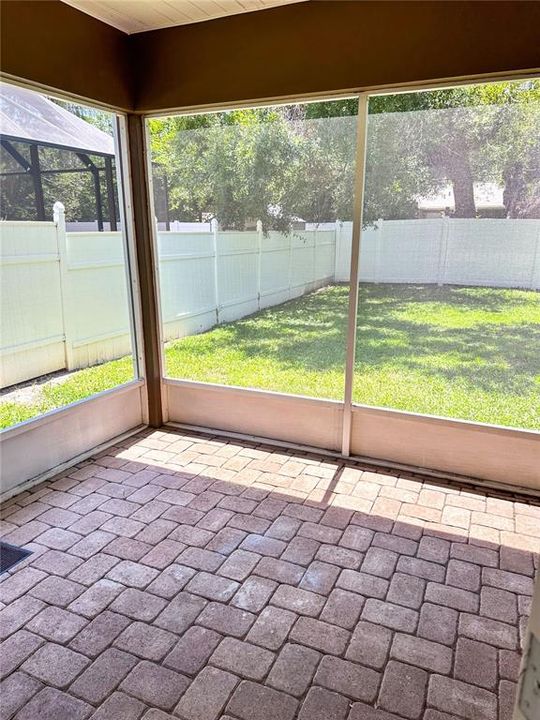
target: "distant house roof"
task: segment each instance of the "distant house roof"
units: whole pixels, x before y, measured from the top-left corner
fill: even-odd
[[[114,143],[112,137],[98,128],[71,113],[40,94],[8,84],[0,83],[0,133],[8,138],[93,154],[106,155],[114,155]]]
[[[476,209],[486,209],[490,208],[495,209],[504,207],[503,196],[504,188],[494,183],[489,182],[479,183],[473,183],[473,191]],[[448,208],[454,209],[455,204],[453,190],[451,186],[447,186],[438,193],[430,196],[419,198],[417,202],[419,210],[436,210]]]

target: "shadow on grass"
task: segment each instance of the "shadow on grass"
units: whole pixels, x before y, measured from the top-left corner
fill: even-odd
[[[537,388],[540,371],[540,295],[534,292],[496,289],[399,285],[364,285],[360,289],[357,343],[357,372],[361,373],[386,367],[462,384],[483,391],[527,395]],[[333,286],[214,329],[202,335],[174,343],[167,351],[173,355],[185,349],[195,350],[201,366],[230,348],[240,351],[247,364],[254,358],[271,359],[285,370],[326,372],[343,371],[345,360],[348,290],[346,286]]]

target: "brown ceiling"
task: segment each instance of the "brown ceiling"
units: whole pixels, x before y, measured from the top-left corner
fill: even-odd
[[[540,26],[540,2],[449,2],[318,0],[129,36],[57,0],[19,0],[1,3],[1,69],[12,76],[125,109],[145,111],[311,93],[321,93],[386,84],[540,68],[540,52],[537,31]]]
[[[0,3],[1,22],[0,27],[0,67],[3,73],[76,95],[126,109],[133,106],[133,69],[130,60],[129,36],[112,27],[57,0],[14,0]]]

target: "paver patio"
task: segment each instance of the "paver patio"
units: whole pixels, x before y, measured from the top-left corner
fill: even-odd
[[[241,720],[510,720],[520,656],[540,547],[540,506],[519,495],[489,494],[482,490],[264,446],[165,429],[142,433],[11,500],[4,506],[1,531],[4,541],[32,548],[33,554],[0,581],[1,674],[1,718],[24,720],[143,720],[237,718]]]

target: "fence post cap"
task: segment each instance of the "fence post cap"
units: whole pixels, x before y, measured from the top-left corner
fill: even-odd
[[[256,225],[257,232],[262,232],[263,227],[262,222],[261,220],[257,220]]]
[[[55,223],[65,222],[65,206],[60,201],[56,201],[53,206],[53,219]]]

